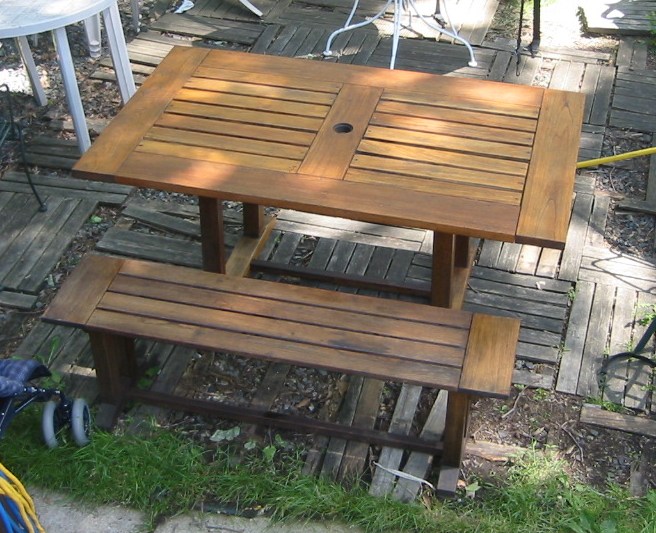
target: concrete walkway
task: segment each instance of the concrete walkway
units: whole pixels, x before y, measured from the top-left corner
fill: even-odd
[[[33,498],[41,524],[47,533],[142,533],[146,527],[146,518],[137,511],[117,506],[88,506],[72,501],[70,497],[61,494],[30,488],[29,492]],[[266,517],[246,518],[215,513],[195,512],[167,519],[155,528],[155,533],[202,533],[215,532],[248,533],[357,533],[360,529],[332,523],[307,522],[301,523],[275,523]]]

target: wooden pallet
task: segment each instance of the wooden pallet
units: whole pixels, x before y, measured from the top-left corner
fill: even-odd
[[[656,72],[652,70],[636,70],[629,67],[618,67],[617,72],[614,95],[612,101],[609,125],[616,127],[648,132],[656,132]]]
[[[496,50],[476,49],[475,54],[478,66],[474,67],[468,66],[469,54],[465,46],[427,40],[403,40],[399,45],[395,68],[407,70],[465,77],[487,79],[496,57]],[[392,38],[383,38],[365,60],[367,65],[385,68],[389,66],[391,54]],[[358,53],[354,62],[363,64],[362,59],[357,59]]]
[[[656,215],[656,153],[650,156],[646,195],[644,200],[633,200],[625,199],[618,204],[618,208],[627,211],[636,211]],[[656,146],[656,132],[652,136],[652,141],[651,146]]]
[[[649,18],[650,14],[656,11],[656,0],[636,0],[625,2],[617,2],[617,0],[582,0],[580,4],[582,11],[583,25],[589,33],[604,34],[641,35],[649,35],[652,26]]]
[[[616,59],[616,65],[619,67],[627,67],[633,70],[645,70],[647,67],[648,41],[646,38],[630,37],[621,37]]]
[[[605,358],[610,354],[624,351],[641,336],[644,329],[637,321],[645,312],[645,306],[656,302],[656,296],[629,282],[629,277],[618,284],[619,272],[647,277],[651,269],[652,285],[656,270],[652,264],[650,269],[644,265],[631,267],[631,262],[624,261],[621,257],[612,258],[595,248],[596,258],[591,258],[591,264],[596,263],[598,276],[582,275],[577,284],[556,386],[556,390],[585,397],[601,398],[636,409],[647,410],[651,402],[651,367],[629,362],[617,365],[609,376],[606,386],[599,381],[599,371]]]
[[[37,296],[47,277],[60,259],[63,251],[67,248],[79,230],[100,203],[118,205],[124,201],[132,188],[78,180],[57,176],[33,175],[33,181],[49,207],[46,212],[37,211],[38,206],[31,192],[24,173],[8,171],[0,181],[0,233],[3,237],[0,243],[0,254],[3,260],[0,264],[0,304],[28,310],[35,305]]]

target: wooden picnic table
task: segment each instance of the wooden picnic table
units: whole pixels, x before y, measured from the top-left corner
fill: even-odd
[[[434,232],[431,301],[438,306],[459,307],[472,257],[468,238],[475,237],[559,248],[564,246],[569,220],[584,98],[576,93],[440,75],[198,48],[174,48],[73,168],[77,176],[199,196],[204,269],[225,272],[221,200],[244,202],[245,238],[233,252],[227,269],[234,274],[239,260],[243,272],[271,227],[263,216],[262,206],[273,206],[379,224],[420,228]]]

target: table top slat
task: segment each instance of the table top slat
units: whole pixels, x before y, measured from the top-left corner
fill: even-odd
[[[145,82],[119,113],[107,126],[101,135],[79,161],[74,166],[75,173],[93,179],[111,179],[125,159],[135,149],[150,126],[155,122],[180,86],[181,81],[190,76],[207,55],[210,50],[198,48],[184,49],[174,47],[167,57]]]
[[[213,132],[209,133],[189,130],[185,131],[156,125],[149,130],[145,139],[151,141],[158,141],[178,145],[210,149],[215,152],[232,153],[232,152],[243,153],[258,156],[264,156],[301,161],[308,151],[308,146],[302,146],[280,142],[270,141],[264,141],[256,139],[246,139],[229,135],[230,131],[225,135]]]
[[[350,84],[379,87],[404,93],[424,93],[429,100],[444,97],[486,101],[494,106],[508,102],[514,106],[540,106],[543,90],[538,88],[506,83],[449,76],[442,76],[414,71],[394,70],[349,64],[304,60],[303,66],[299,66],[299,59],[255,54],[249,54],[246,62],[244,53],[228,51],[213,51],[205,60],[202,66],[236,72],[246,72],[248,76],[260,74],[266,78],[270,76],[281,76],[286,78]]]
[[[504,142],[503,131],[499,133],[496,141],[485,140],[463,137],[456,135],[437,134],[421,131],[415,131],[390,127],[370,126],[365,133],[365,139],[393,142],[435,149],[446,149],[451,151],[458,152],[467,157],[471,154],[478,155],[492,156],[523,161],[529,161],[532,147]]]
[[[521,192],[498,188],[492,189],[488,187],[475,186],[475,184],[444,180],[437,178],[411,176],[384,172],[385,164],[381,163],[378,170],[361,170],[353,167],[345,176],[347,181],[392,186],[401,186],[405,189],[429,193],[438,185],[442,195],[467,198],[519,206],[521,199]]]
[[[228,81],[202,78],[194,76],[189,79],[184,85],[184,89],[204,91],[215,93],[257,97],[269,99],[285,100],[291,102],[299,102],[317,104],[330,106],[334,100],[338,91],[330,93],[316,92],[289,87],[282,87],[252,83],[243,83],[235,81]]]
[[[357,146],[377,105],[381,93],[380,89],[358,86],[344,85],[332,107],[299,169],[299,173],[309,174],[320,177],[341,179],[347,170]]]
[[[277,98],[252,96],[228,93],[218,93],[193,89],[187,89],[183,88],[175,94],[175,100],[207,104],[212,104],[243,109],[260,110],[291,115],[325,118],[330,109],[330,105],[308,102],[291,101]]]
[[[385,156],[392,155],[396,158],[435,164],[442,164],[459,168],[483,171],[492,169],[496,172],[524,177],[528,168],[528,161],[521,161],[505,159],[490,156],[469,154],[464,154],[456,151],[422,146],[414,146],[397,143],[394,144],[394,150],[392,151],[389,143],[367,138],[364,138],[358,147],[358,153]]]
[[[296,172],[300,164],[301,159],[287,159],[279,157],[233,151],[226,151],[216,150],[209,146],[198,146],[186,145],[179,142],[174,143],[162,141],[155,139],[146,139],[138,147],[133,154],[168,156],[175,157],[184,165],[193,165],[195,161],[225,164],[233,166],[238,165],[250,166],[253,160],[259,169],[286,172]],[[152,181],[152,188],[158,189],[156,182]],[[240,145],[245,147],[246,142],[241,141]],[[141,167],[143,171],[149,167]],[[137,182],[132,182],[135,186]]]
[[[202,65],[195,70],[195,77],[206,78],[212,80],[221,80],[255,84],[263,87],[272,88],[280,87],[285,88],[293,87],[294,89],[314,92],[315,93],[329,93],[336,95],[340,90],[342,86],[342,82],[316,80],[305,78],[294,77],[290,86],[290,76],[280,76],[270,72],[264,77],[259,73],[254,73],[244,72],[243,70],[235,71],[224,68],[213,68]]]
[[[446,106],[432,106],[393,101],[381,100],[377,110],[379,112],[415,118],[423,118],[435,120],[442,120],[458,124],[481,125],[494,128],[499,128],[534,133],[537,126],[536,118],[527,118],[508,115],[493,114],[476,111],[465,110]]]
[[[130,155],[115,175],[115,182],[125,184],[263,205],[274,205],[278,207],[374,223],[420,228],[461,235],[502,240],[513,240],[519,211],[518,206],[462,198],[454,202],[453,197],[407,190],[400,194],[397,187],[372,186],[341,180],[331,180],[331,187],[326,187],[326,179],[290,172],[275,172],[262,168],[249,167],[220,162],[212,159],[221,159],[221,153],[181,146],[177,156],[169,154],[166,142],[160,147],[147,147],[150,153],[137,151]],[[160,153],[153,159],[152,153]]]
[[[536,119],[539,115],[542,96],[538,93],[533,93],[529,105],[525,102],[516,102],[501,95],[492,101],[487,94],[485,99],[476,98],[456,93],[434,94],[429,94],[418,92],[413,92],[386,90],[382,100],[408,104],[416,104],[436,108],[450,108],[468,112],[479,112],[489,116],[500,115],[528,119]]]
[[[291,145],[310,146],[315,137],[314,133],[287,128],[232,122],[232,121],[183,116],[172,113],[164,113],[154,125],[165,128],[177,129],[181,132],[190,131],[219,135],[228,135],[232,137],[239,138],[247,142],[251,140],[277,142]]]
[[[479,124],[468,124],[461,121],[457,122],[439,119],[430,119],[390,113],[375,112],[369,124],[377,126],[386,126],[392,128],[417,132],[422,132],[473,139],[484,141],[498,141],[500,132],[503,136],[503,140],[508,143],[527,146],[533,146],[534,134],[530,132],[508,129],[501,129]]]
[[[244,124],[256,124],[262,126],[271,126],[304,131],[317,132],[323,121],[323,117],[310,117],[277,113],[263,110],[233,108],[220,105],[178,101],[174,101],[167,107],[166,112],[194,117],[202,117],[208,119],[224,120]]]
[[[423,179],[432,179],[480,188],[488,187],[520,193],[523,191],[525,179],[520,175],[503,174],[485,170],[477,170],[417,161],[411,161],[391,157],[363,154],[355,154],[348,174],[359,174],[360,170],[378,171],[400,175],[407,177],[415,177]]]
[[[545,94],[545,107],[549,110],[541,115],[536,133],[535,146],[526,183],[517,230],[517,241],[523,243],[563,249],[569,225],[573,187],[585,98],[584,94],[558,91],[550,91]]]

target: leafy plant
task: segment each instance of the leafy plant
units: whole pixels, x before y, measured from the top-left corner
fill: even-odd
[[[621,413],[626,412],[626,408],[620,404],[606,400],[602,398],[587,398],[586,402],[593,405],[597,405],[608,411],[617,413]]]
[[[543,401],[549,398],[551,394],[550,391],[542,388],[537,388],[535,391],[533,396],[535,400],[539,401]]]
[[[157,366],[153,366],[148,368],[147,368],[143,374],[140,378],[137,383],[137,387],[141,389],[149,389],[152,385],[155,379],[158,375],[161,369]]]
[[[656,47],[656,11],[652,12],[651,12],[647,15],[650,25],[650,30],[651,38],[650,43],[652,47]]]
[[[656,317],[656,304],[643,304],[638,307],[642,309],[642,316],[638,319],[638,323],[643,326],[649,325]]]
[[[54,336],[50,341],[49,351],[46,355],[38,354],[35,355],[35,359],[41,363],[49,369],[51,374],[49,377],[42,378],[40,385],[46,388],[61,388],[64,378],[62,374],[52,369],[53,364],[58,354],[61,347],[61,338],[58,336]]]

